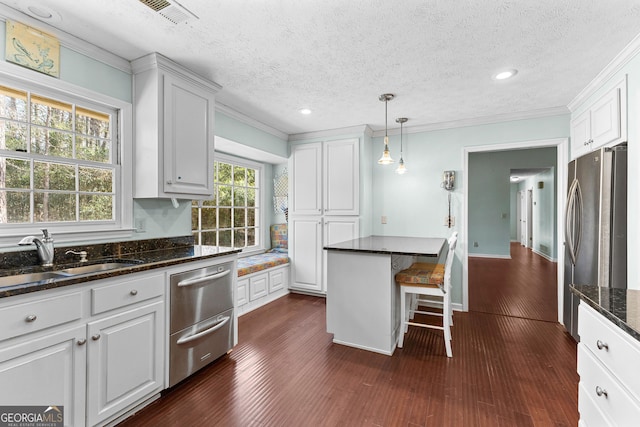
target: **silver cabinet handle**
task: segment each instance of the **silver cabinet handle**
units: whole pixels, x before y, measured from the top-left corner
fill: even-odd
[[[195,340],[201,337],[209,334],[214,332],[219,329],[227,323],[231,318],[227,316],[214,326],[196,334],[181,338],[177,342],[177,344],[184,344]]]
[[[100,334],[96,334],[91,337],[92,339],[92,340],[96,341],[100,339],[101,335],[100,337]]]
[[[201,283],[207,281],[217,279],[225,276],[229,274],[231,270],[225,270],[225,271],[211,275],[198,278],[188,279],[179,282],[177,286],[181,287],[185,286],[189,286]]]
[[[606,390],[606,389],[601,388],[600,386],[596,386],[596,393],[599,397],[603,396],[606,398],[608,398],[608,394]]]
[[[82,338],[83,339],[80,339],[77,341],[77,345],[81,346],[85,344],[86,343],[86,339]]]
[[[596,345],[599,350],[601,350],[605,349],[608,351],[609,348],[607,343],[600,341],[602,340],[597,340]]]
[[[130,293],[130,295],[134,296],[138,294],[138,291],[134,289],[135,290],[131,290]]]
[[[34,322],[37,318],[37,316],[35,315],[28,315],[25,319],[26,322]]]

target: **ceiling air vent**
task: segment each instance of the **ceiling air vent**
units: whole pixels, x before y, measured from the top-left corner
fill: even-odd
[[[182,6],[175,0],[170,1],[166,0],[139,0],[139,1],[165,18],[175,24],[183,23],[192,18],[198,19],[197,16]]]

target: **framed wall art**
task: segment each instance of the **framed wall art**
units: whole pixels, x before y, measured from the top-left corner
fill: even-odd
[[[17,64],[54,77],[59,77],[59,70],[60,44],[57,38],[21,23],[8,20],[6,22],[6,60],[13,63]]]

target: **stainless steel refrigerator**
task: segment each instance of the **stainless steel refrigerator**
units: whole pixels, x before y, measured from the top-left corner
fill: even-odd
[[[569,164],[567,205],[565,211],[565,225],[564,308],[564,326],[577,341],[577,314],[578,298],[570,292],[570,285],[594,285],[610,288],[627,288],[627,148],[625,143],[614,147],[599,149],[574,160]]]

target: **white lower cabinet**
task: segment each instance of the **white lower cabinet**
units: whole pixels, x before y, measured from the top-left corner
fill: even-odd
[[[20,406],[55,406],[64,408],[64,426],[81,426],[85,424],[85,407],[84,403],[86,382],[86,330],[84,326],[66,328],[39,338],[13,345],[0,345],[0,401],[3,406],[15,405]]]
[[[640,362],[640,343],[582,301],[579,306],[579,328],[580,342],[578,346],[578,372],[580,376],[578,399],[581,426],[636,426],[640,417],[640,374],[636,368]]]
[[[87,347],[88,361],[87,420],[89,425],[95,425],[107,419],[147,396],[161,390],[163,385],[163,366],[158,357],[163,351],[163,328],[164,324],[163,303],[161,301],[88,323],[87,334],[89,338]]]
[[[324,246],[359,238],[359,218],[355,216],[326,216],[324,217],[306,217],[290,218],[289,236],[290,254],[292,261],[292,276],[291,289],[319,294],[326,294],[327,284],[327,251],[323,250]]]
[[[239,277],[236,286],[236,299],[238,315],[242,315],[271,302],[289,293],[289,278],[290,264],[285,264],[263,270]]]
[[[256,275],[249,278],[249,300],[254,301],[268,294],[268,277],[267,273],[260,273]]]
[[[78,427],[100,425],[109,422],[158,393],[164,388],[164,360],[165,326],[164,292],[165,274],[157,271],[153,273],[138,273],[74,285],[69,288],[55,289],[0,299],[0,325],[9,326],[0,337],[0,405],[24,405],[63,406],[65,425]]]

